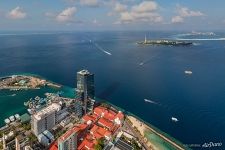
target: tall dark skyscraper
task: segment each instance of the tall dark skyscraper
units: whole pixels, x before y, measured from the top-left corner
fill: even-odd
[[[94,74],[91,73],[87,70],[82,70],[78,72],[77,73],[77,86],[76,90],[77,94],[77,97],[83,102],[85,114],[88,110],[92,110],[94,101],[95,93],[94,78]]]

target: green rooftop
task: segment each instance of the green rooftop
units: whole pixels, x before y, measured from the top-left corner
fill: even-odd
[[[31,119],[31,118],[29,114],[26,113],[20,116],[20,118],[22,123],[26,123],[30,121]]]

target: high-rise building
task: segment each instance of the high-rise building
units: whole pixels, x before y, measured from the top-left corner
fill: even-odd
[[[77,100],[75,100],[74,105],[74,112],[79,118],[82,117],[83,113],[83,108],[82,110],[83,106],[83,103],[81,101]]]
[[[78,125],[77,127],[77,125],[73,127],[73,128],[69,130],[58,139],[58,150],[76,150],[77,148],[77,144],[80,139],[81,141],[81,137],[82,137],[87,133],[90,126],[87,124],[82,124]]]
[[[72,131],[74,130],[69,130],[68,132],[63,135],[63,136],[59,138],[58,143],[58,150],[76,150],[77,148],[77,132]]]
[[[93,106],[94,103],[93,103],[95,95],[94,77],[94,74],[91,73],[87,70],[82,70],[78,72],[77,73],[77,86],[76,90],[78,98],[83,102],[84,111],[85,113],[90,110],[92,110]]]
[[[52,104],[33,114],[31,118],[32,118],[31,123],[31,128],[33,133],[37,136],[42,133],[42,132],[46,130],[50,130],[56,125],[57,121],[57,112],[60,111],[61,107],[60,105],[56,103],[52,103]]]

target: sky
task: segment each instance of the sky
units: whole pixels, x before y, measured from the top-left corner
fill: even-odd
[[[17,30],[76,30],[80,31],[87,30],[191,30],[223,30],[225,26],[225,0],[148,0],[0,0],[0,31]]]

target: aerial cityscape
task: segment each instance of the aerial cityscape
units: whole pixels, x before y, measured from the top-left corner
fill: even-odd
[[[224,1],[220,0],[216,2],[207,0],[203,2],[192,0],[175,1],[157,0],[50,0],[42,1],[32,0],[26,1],[14,0],[12,1],[0,1],[0,150],[178,150],[225,149],[225,77],[225,30]]]

